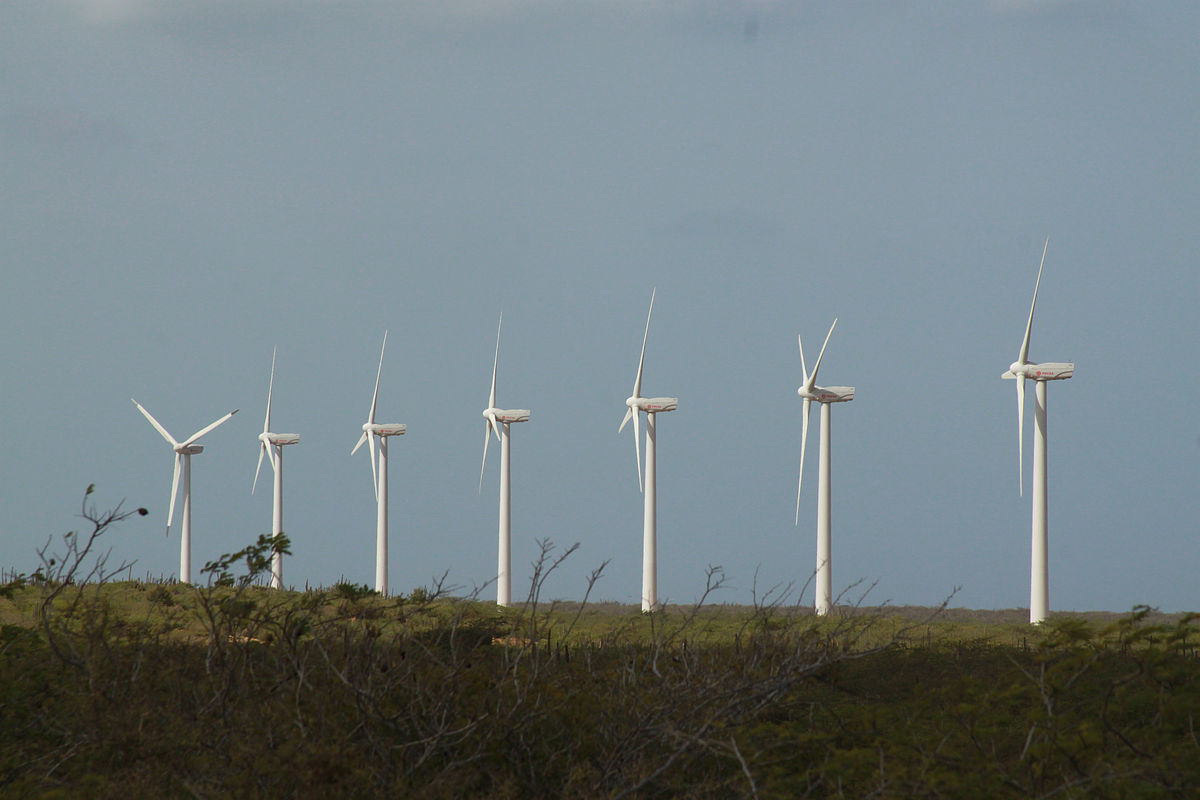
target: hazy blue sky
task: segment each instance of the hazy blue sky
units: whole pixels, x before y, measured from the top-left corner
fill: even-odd
[[[70,529],[84,488],[94,481],[102,506],[125,498],[152,511],[111,536],[115,559],[137,559],[136,573],[175,574],[178,536],[163,537],[173,454],[129,401],[134,396],[179,438],[240,407],[193,461],[194,565],[270,530],[270,489],[250,495],[273,346],[278,346],[274,428],[304,437],[286,453],[285,526],[294,543],[287,583],[372,582],[375,509],[366,454],[349,455],[368,409],[383,329],[391,330],[378,419],[410,426],[391,446],[391,586],[403,592],[444,571],[465,588],[489,581],[495,568],[497,462],[476,494],[496,319],[505,312],[498,403],[532,409],[532,421],[513,428],[514,596],[521,594],[538,537],[582,547],[546,591],[576,598],[591,567],[612,559],[597,595],[629,603],[640,597],[641,509],[630,433],[616,434],[631,387],[651,288],[659,290],[646,358],[645,392],[680,397],[679,411],[659,418],[660,594],[686,602],[702,591],[706,564],[724,565],[731,587],[717,599],[745,603],[753,588],[806,581],[815,562],[816,436],[811,439],[799,528],[793,523],[800,426],[798,332],[815,352],[834,315],[841,319],[822,363],[821,383],[857,386],[856,400],[834,408],[834,587],[877,582],[868,603],[935,604],[960,585],[954,605],[999,608],[1028,605],[1031,492],[1018,496],[1015,387],[999,377],[1018,353],[1044,237],[1050,238],[1030,357],[1077,362],[1076,378],[1049,387],[1051,609],[1200,608],[1200,422],[1196,421],[1200,227],[1200,6],[1192,3],[1042,0],[975,2],[771,2],[767,0],[473,0],[401,1],[11,0],[0,5],[0,409],[0,564],[31,570],[45,537]],[[1032,445],[1030,396],[1025,445],[1027,482]]]

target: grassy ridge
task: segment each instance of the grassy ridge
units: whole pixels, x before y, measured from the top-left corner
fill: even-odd
[[[858,609],[824,618],[780,605],[670,607],[649,616],[622,606],[540,603],[541,585],[563,556],[544,548],[526,605],[510,609],[448,595],[437,586],[387,599],[349,583],[311,592],[272,592],[256,586],[280,541],[266,539],[206,565],[204,587],[117,581],[93,552],[97,536],[122,516],[94,514],[91,538],[68,535],[35,576],[0,585],[0,795],[18,797],[691,797],[697,798],[888,797],[1200,797],[1200,667],[1195,619],[1136,613],[1092,618],[1061,616],[1040,627],[974,619],[964,612],[915,615],[904,609]],[[706,598],[719,586],[719,574],[710,574]]]
[[[27,586],[1,602],[0,655],[0,793],[10,796],[319,797],[333,796],[494,797],[831,797],[1157,797],[1200,792],[1200,750],[1194,729],[1200,706],[1195,627],[1189,618],[1155,624],[1142,612],[1103,626],[1067,617],[1041,627],[931,621],[915,626],[899,617],[864,614],[825,620],[774,609],[671,609],[648,618],[633,610],[497,609],[486,603],[428,597],[383,599],[342,589],[305,593],[270,592],[254,588],[107,584],[77,586],[79,601],[59,595],[43,615],[44,586]]]

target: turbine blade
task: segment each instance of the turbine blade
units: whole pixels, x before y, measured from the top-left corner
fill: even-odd
[[[835,318],[827,335],[814,366],[812,373],[807,378],[806,386],[810,391],[815,384],[821,361],[827,345],[833,331],[836,326],[838,320]]]
[[[802,341],[802,336],[798,335],[798,342],[800,355],[802,363],[803,379],[803,383],[807,384],[808,378],[808,373],[805,360]]]
[[[1018,424],[1019,464],[1019,493],[1023,498],[1023,428],[1025,376],[1020,374],[1017,379]]]
[[[235,409],[207,426],[198,431],[182,443],[183,447],[193,443],[203,436],[228,420],[237,413],[238,409]]]
[[[803,472],[809,423],[809,418],[811,406],[811,400],[806,398],[803,402],[802,419],[802,432],[801,451],[797,495],[795,524],[798,525]]]
[[[495,407],[498,359],[502,319],[502,312],[500,318],[500,322],[498,325],[492,378],[488,404],[489,409]]]
[[[271,423],[271,407],[273,388],[273,381],[275,369],[277,347],[273,352],[269,386],[265,418],[264,422],[263,433],[269,432]]]
[[[167,533],[173,521],[173,514],[176,502],[181,466],[181,454],[176,453],[175,458],[172,485],[167,524]]]
[[[367,440],[369,433],[364,432],[360,437],[356,445],[352,448],[351,455],[354,455]]]
[[[483,456],[480,475],[478,493],[481,493],[482,487],[482,483],[486,466],[487,457],[490,437],[492,432],[491,427],[492,423],[485,419],[485,421]]]
[[[633,408],[628,408],[619,427],[618,434],[622,432],[625,426],[630,420],[634,413]]]
[[[649,326],[652,313],[656,289],[652,289],[652,296],[648,313],[642,348],[632,394],[635,397],[640,397],[641,385],[645,353]]]
[[[384,354],[386,347],[387,335],[387,331],[385,330],[379,365],[377,372],[377,377],[371,405],[368,418],[368,423],[374,423],[375,419],[377,400]]]
[[[153,416],[140,404],[136,400],[131,398],[132,401],[138,409],[167,442],[171,444],[173,447],[179,444]]]
[[[633,428],[635,439],[635,455],[637,463],[639,486],[639,490],[644,492],[644,488],[642,474],[642,460],[640,452],[640,424],[639,426],[640,414],[636,409],[633,413]]]
[[[1026,330],[1020,352],[1018,358],[1018,363],[1024,364],[1028,363],[1028,353],[1031,335],[1031,331],[1032,323],[1038,290],[1046,253],[1048,246],[1048,237],[1045,243],[1037,279]]]
[[[379,498],[378,487],[378,477],[376,463],[375,443],[373,434],[367,434],[368,438],[368,445],[370,453],[373,479],[373,487],[377,503]]]
[[[252,495],[255,493],[257,481],[261,467],[263,457],[267,449],[267,447],[265,443],[260,442],[260,451],[258,461],[252,486]]]

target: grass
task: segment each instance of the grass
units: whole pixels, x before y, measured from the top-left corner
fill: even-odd
[[[809,607],[774,607],[769,621],[760,620],[761,607],[731,604],[701,606],[667,605],[655,615],[643,614],[638,606],[613,603],[587,604],[557,601],[540,607],[538,627],[543,643],[602,646],[606,641],[649,644],[664,625],[688,623],[687,639],[699,645],[729,645],[747,634],[748,626],[765,624],[782,628],[802,621],[818,631],[843,625],[847,619],[870,620],[861,646],[874,647],[900,639],[911,642],[1027,646],[1038,629],[1025,623],[1026,610],[1000,612],[920,607],[836,607],[827,619],[817,618]],[[528,620],[528,610],[520,605],[505,609],[483,600],[441,596],[431,600],[406,596],[382,597],[364,588],[346,584],[302,590],[274,590],[252,585],[240,591],[230,586],[210,589],[167,581],[123,580],[99,584],[91,590],[95,599],[111,607],[119,617],[163,630],[164,635],[179,641],[202,641],[209,635],[201,598],[206,590],[216,599],[235,597],[259,610],[303,607],[319,621],[369,621],[385,636],[431,629],[456,616],[499,630],[521,631],[520,622]],[[30,584],[12,589],[11,596],[0,602],[0,624],[36,628],[45,589]],[[1128,616],[1103,611],[1084,614],[1056,614],[1053,618],[1085,620],[1099,629]],[[1152,612],[1145,617],[1149,623],[1169,623],[1183,617]]]
[[[628,605],[541,602],[543,581],[569,553],[544,546],[527,604],[507,609],[432,587],[384,598],[352,583],[303,592],[269,590],[257,585],[281,540],[264,539],[204,566],[205,586],[113,579],[127,570],[95,555],[96,539],[123,514],[88,509],[88,536],[67,535],[36,575],[0,585],[0,795],[27,797],[346,797],[487,798],[1114,797],[1200,796],[1200,631],[1190,615],[1159,615],[1143,608],[1126,615],[1058,615],[1040,627],[1025,624],[1023,612],[841,607],[826,617],[778,604],[669,606],[649,616]],[[720,573],[711,573],[703,598],[720,586]]]
[[[251,585],[201,587],[124,581],[89,584],[10,586],[0,604],[0,793],[15,796],[309,797],[397,795],[419,797],[783,797],[806,796],[955,797],[1156,797],[1200,791],[1200,752],[1193,729],[1200,699],[1193,620],[1152,616],[1147,610],[1111,620],[1059,617],[1043,627],[919,609],[845,609],[821,619],[799,608],[669,607],[651,616],[626,606],[563,604],[502,609],[483,601],[439,596],[435,591],[387,599],[342,585],[308,592],[278,592]]]

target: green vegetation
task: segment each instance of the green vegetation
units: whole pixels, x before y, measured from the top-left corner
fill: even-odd
[[[0,795],[19,797],[694,797],[1192,797],[1199,795],[1200,633],[1191,615],[1167,618],[1144,609],[1103,622],[1063,616],[1041,627],[858,608],[826,619],[767,600],[748,608],[706,604],[723,579],[714,568],[701,603],[646,615],[624,606],[542,603],[541,585],[570,552],[544,544],[525,605],[507,610],[470,598],[455,598],[440,584],[388,598],[347,582],[322,591],[276,592],[258,586],[273,551],[288,544],[268,537],[206,565],[204,587],[111,580],[127,566],[108,567],[97,541],[128,512],[98,512],[85,501],[83,516],[93,530],[61,538],[57,555],[43,549],[41,570],[0,585]]]

